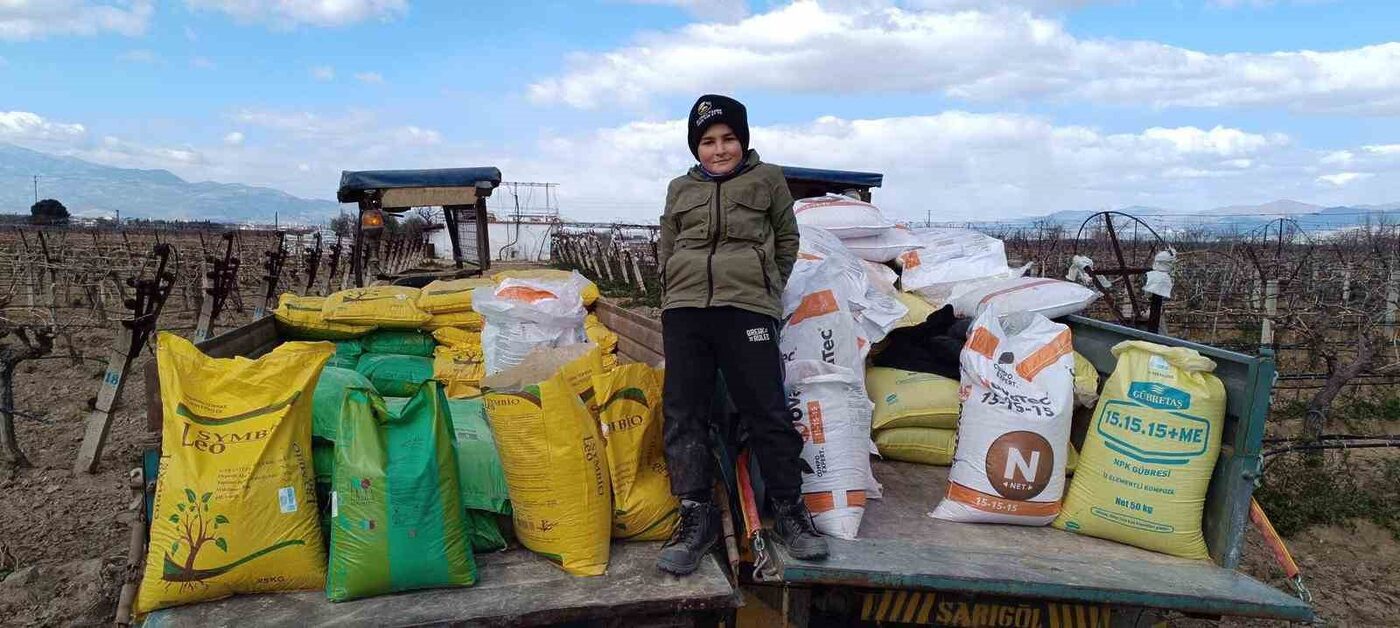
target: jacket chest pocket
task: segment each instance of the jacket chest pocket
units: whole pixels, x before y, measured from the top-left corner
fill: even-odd
[[[697,243],[709,240],[711,233],[711,190],[693,190],[678,197],[671,215],[676,229],[676,239],[679,244],[693,246]]]
[[[771,228],[768,212],[771,204],[771,192],[764,186],[743,186],[732,191],[724,190],[724,203],[725,217],[724,234],[727,239],[757,242],[764,242],[768,238]]]

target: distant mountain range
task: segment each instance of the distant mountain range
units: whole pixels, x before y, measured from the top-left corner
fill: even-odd
[[[271,224],[275,218],[286,224],[321,224],[339,212],[341,205],[332,201],[300,198],[275,189],[240,184],[187,181],[166,170],[129,169],[100,165],[74,158],[51,155],[0,142],[0,213],[28,214],[33,201],[32,175],[39,174],[40,198],[55,198],[64,204],[73,216],[113,218],[119,211],[123,218],[210,220],[218,222]]]
[[[119,211],[123,218],[175,219],[268,224],[276,217],[284,224],[324,224],[342,208],[335,201],[300,198],[275,189],[231,183],[189,182],[166,170],[127,169],[101,165],[69,157],[55,156],[0,142],[0,213],[27,214],[33,201],[32,175],[40,175],[40,198],[58,198],[77,217],[114,217]],[[1312,233],[1385,222],[1400,225],[1400,202],[1368,205],[1325,207],[1292,200],[1278,200],[1258,205],[1236,205],[1193,212],[1158,207],[1132,206],[1116,210],[1136,216],[1159,230],[1199,229],[1248,231],[1285,216]],[[1076,229],[1097,210],[1068,210],[1043,216],[995,222],[997,226],[1048,223]]]
[[[1307,232],[1317,233],[1352,228],[1370,224],[1400,224],[1400,203],[1327,207],[1291,200],[1282,199],[1258,205],[1235,205],[1194,212],[1155,207],[1131,206],[1115,210],[1138,218],[1160,231],[1200,229],[1217,232],[1247,232],[1281,218],[1292,220]],[[1070,229],[1078,229],[1087,219],[1099,211],[1081,210],[1055,212],[1044,216],[1023,218],[986,224],[1001,226],[1048,224],[1060,225]]]

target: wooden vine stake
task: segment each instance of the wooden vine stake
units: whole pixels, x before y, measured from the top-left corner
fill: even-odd
[[[167,268],[171,247],[167,244],[156,244],[152,254],[158,261],[154,277],[128,280],[128,284],[135,289],[135,297],[125,303],[132,312],[132,318],[121,322],[100,386],[95,406],[86,421],[84,438],[75,464],[75,472],[96,473],[117,403],[134,361],[155,329],[160,312],[174,285],[175,273]]]

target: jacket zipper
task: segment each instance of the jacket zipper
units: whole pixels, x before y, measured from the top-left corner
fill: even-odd
[[[713,261],[723,226],[722,218],[721,195],[722,181],[716,181],[715,186],[713,210],[715,219],[711,223],[715,225],[711,247],[707,260],[707,296],[706,307],[711,307],[714,294]]]
[[[766,269],[766,254],[760,247],[756,246],[753,249],[759,258],[760,266],[760,271],[764,281],[765,289],[766,293],[771,295],[771,284]]]

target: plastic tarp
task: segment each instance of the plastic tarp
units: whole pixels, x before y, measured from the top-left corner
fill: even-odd
[[[357,202],[363,198],[365,191],[372,190],[402,188],[466,187],[472,187],[480,183],[487,183],[492,188],[498,187],[503,176],[497,167],[471,167],[462,168],[403,170],[343,171],[337,198],[342,203]]]

